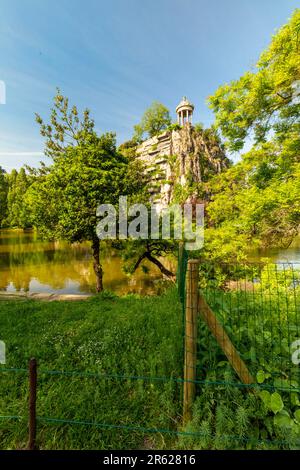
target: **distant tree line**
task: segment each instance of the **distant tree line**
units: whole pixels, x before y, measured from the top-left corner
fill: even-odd
[[[28,174],[24,168],[22,168],[18,171],[14,169],[9,173],[6,173],[0,166],[0,228],[29,228],[31,225],[29,218],[24,196],[32,181],[32,177]]]

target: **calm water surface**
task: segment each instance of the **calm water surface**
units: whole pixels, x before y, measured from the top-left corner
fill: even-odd
[[[32,292],[39,293],[43,292],[60,293],[87,293],[94,292],[95,278],[92,265],[91,249],[88,243],[72,245],[65,242],[49,242],[41,240],[37,233],[14,230],[0,230],[0,291],[12,292]],[[149,273],[145,274],[140,268],[133,276],[128,277],[122,271],[122,262],[117,252],[109,252],[103,255],[102,263],[104,271],[104,287],[119,294],[131,293],[152,294],[158,291],[162,281],[162,275],[156,267],[151,265]]]
[[[269,258],[272,262],[279,263],[291,263],[295,265],[295,267],[300,268],[300,236],[286,249],[274,248],[255,250],[254,261],[258,261],[265,257]]]
[[[14,230],[0,230],[0,291],[5,291],[11,293],[16,292],[84,293],[94,292],[95,277],[93,271],[90,247],[88,243],[72,245],[65,242],[47,242],[40,239],[37,233]],[[159,270],[149,263],[149,273],[144,273],[141,268],[132,276],[126,276],[122,270],[122,262],[117,252],[109,251],[102,256],[102,260],[104,272],[104,287],[119,294],[131,293],[152,294],[158,292],[162,281],[162,276]],[[300,263],[300,238],[286,250],[272,249],[256,251],[253,260],[257,261],[262,257],[268,257],[275,262],[285,262]],[[170,266],[170,262],[165,260],[167,267],[174,270],[174,266]]]

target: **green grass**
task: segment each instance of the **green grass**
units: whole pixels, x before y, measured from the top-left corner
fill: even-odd
[[[0,302],[0,337],[7,345],[7,365],[0,368],[0,415],[22,416],[24,419],[0,419],[0,448],[5,449],[25,448],[27,440],[28,376],[26,372],[4,372],[4,367],[27,368],[29,357],[36,357],[39,367],[38,402],[38,444],[41,449],[122,449],[166,448],[195,449],[235,449],[300,448],[300,419],[299,367],[291,362],[291,342],[299,337],[299,287],[294,287],[293,278],[282,272],[276,274],[276,278],[270,273],[259,285],[251,290],[222,291],[219,287],[204,289],[207,301],[224,326],[254,377],[259,376],[259,388],[256,394],[250,394],[241,384],[220,348],[203,322],[199,319],[197,378],[204,383],[197,385],[192,421],[182,428],[182,383],[171,378],[182,377],[183,357],[183,317],[177,291],[173,289],[158,297],[118,297],[108,293],[80,302],[45,302],[25,300]],[[83,375],[48,374],[46,371],[81,371]],[[99,423],[108,427],[59,422],[60,420]],[[184,431],[187,435],[148,431],[153,428],[160,430]],[[108,375],[113,377],[85,376],[86,372]],[[163,376],[165,380],[154,379]]]
[[[0,368],[26,368],[30,357],[37,358],[39,370],[56,370],[94,372],[98,374],[141,376],[178,377],[182,376],[182,309],[175,290],[170,290],[164,296],[141,298],[130,296],[120,298],[106,294],[81,302],[0,301],[0,339],[6,343],[6,365]],[[181,404],[181,385],[175,381],[135,380],[131,379],[51,375],[40,372],[38,384],[37,416],[69,420],[85,421],[126,426],[177,430],[180,421]],[[131,430],[104,429],[88,425],[51,423],[40,420],[38,427],[38,446],[43,449],[131,449],[155,447],[160,448],[167,445],[169,435]],[[1,371],[0,376],[0,415],[24,416],[22,420],[0,419],[0,445],[2,449],[25,448],[27,439],[28,378],[26,373],[18,372],[12,373]]]

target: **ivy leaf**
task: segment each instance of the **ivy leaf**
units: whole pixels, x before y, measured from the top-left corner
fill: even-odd
[[[275,378],[273,384],[275,388],[282,388],[287,387],[289,386],[289,382],[285,379],[281,378],[277,378],[276,380]]]
[[[294,413],[295,418],[298,423],[300,424],[300,409],[297,409]]]
[[[278,392],[274,392],[271,396],[270,407],[272,411],[276,414],[282,410],[284,406],[282,399],[279,393]]]
[[[270,392],[264,390],[260,392],[259,395],[263,402],[266,407],[266,408],[270,408],[271,398]]]
[[[263,370],[259,370],[257,373],[256,378],[257,378],[257,382],[260,384],[264,382],[265,378],[265,374]]]
[[[291,401],[292,405],[296,406],[300,405],[300,403],[297,393],[291,393]]]
[[[292,425],[292,421],[287,411],[283,410],[284,411],[280,411],[275,417],[274,415],[274,424],[281,427],[291,427]]]

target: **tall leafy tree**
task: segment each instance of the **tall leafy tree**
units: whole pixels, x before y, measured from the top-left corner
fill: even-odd
[[[295,143],[287,140],[283,143],[269,142],[251,150],[243,156],[240,162],[233,166],[224,173],[214,178],[209,184],[212,196],[206,210],[206,218],[208,225],[205,234],[205,246],[206,254],[211,258],[228,259],[237,257],[245,257],[249,251],[249,247],[288,246],[299,233],[300,215],[300,165],[299,158],[294,152]]]
[[[13,169],[8,178],[8,187],[9,185],[7,200],[7,221],[10,227],[26,228],[30,227],[29,212],[24,197],[28,188],[30,185],[30,177],[26,173],[25,169],[21,168],[19,172]]]
[[[169,111],[161,102],[154,101],[150,107],[145,111],[143,115],[140,123],[134,126],[134,140],[141,141],[145,135],[149,137],[153,137],[154,136],[164,129],[165,129],[172,123]]]
[[[233,150],[241,150],[247,137],[254,137],[254,144],[251,150],[241,157],[241,161],[222,174],[214,178],[210,185],[211,200],[207,208],[206,251],[209,257],[229,258],[233,256],[246,256],[249,246],[268,246],[273,245],[288,246],[299,232],[300,216],[300,47],[300,10],[296,10],[289,22],[278,31],[267,50],[263,52],[258,62],[256,71],[246,73],[239,79],[219,88],[210,100],[216,115],[216,122],[226,139],[228,147]]]
[[[231,150],[239,150],[243,147],[245,140],[248,136],[254,136],[255,142],[260,143],[265,142],[271,134],[276,135],[278,139],[285,139],[287,133],[292,137],[299,134],[300,128],[300,10],[296,9],[289,22],[281,28],[273,38],[270,45],[261,55],[254,71],[247,72],[240,78],[220,87],[210,99],[210,104],[216,115],[216,124],[221,130],[227,140],[227,144]]]
[[[7,216],[7,199],[8,187],[7,176],[5,172],[0,165],[0,227],[3,225],[5,220]]]
[[[98,136],[93,129],[93,122],[89,119],[89,114],[86,110],[81,120],[75,106],[69,111],[68,100],[58,92],[51,117],[51,124],[46,125],[38,115],[37,119],[40,125],[42,134],[46,136],[46,153],[53,158],[53,165],[41,171],[27,193],[27,202],[31,209],[31,221],[47,238],[64,239],[72,243],[87,240],[91,242],[96,280],[96,289],[99,293],[103,288],[103,273],[100,258],[100,242],[96,233],[97,220],[96,215],[96,210],[99,204],[106,203],[117,205],[119,196],[129,194],[135,190],[140,184],[140,171],[135,171],[134,165],[129,167],[127,158],[117,152],[115,134],[109,133]]]

